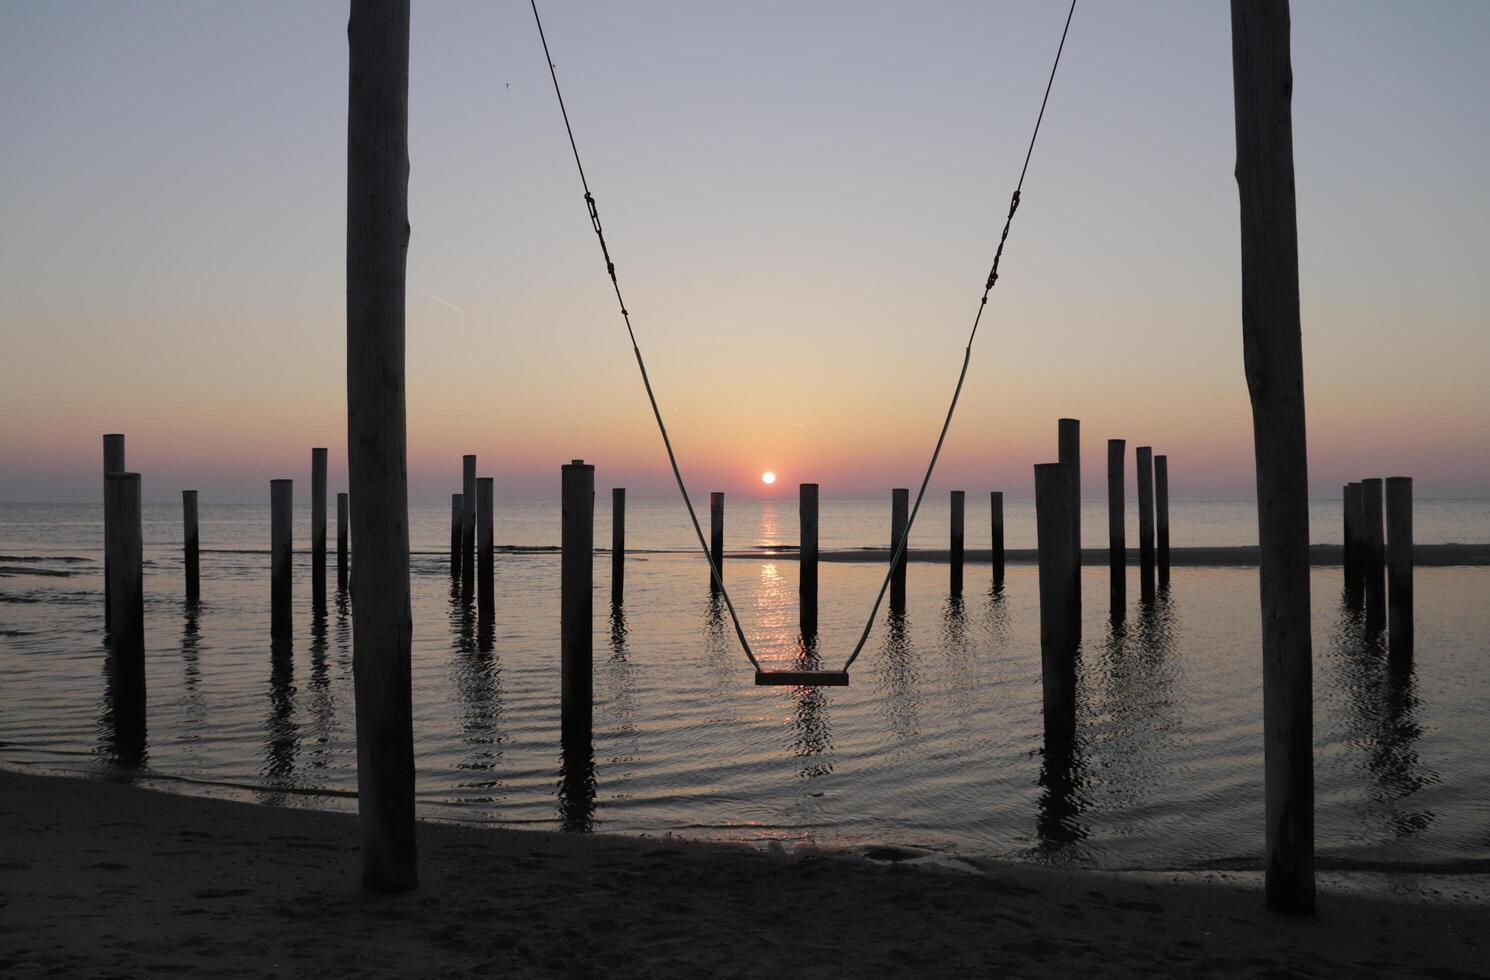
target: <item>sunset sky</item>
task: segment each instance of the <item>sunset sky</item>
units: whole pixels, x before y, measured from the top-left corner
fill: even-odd
[[[561,82],[654,384],[692,489],[790,497],[808,479],[830,497],[870,497],[918,481],[940,424],[1066,12],[1062,3],[549,3],[542,7]],[[97,499],[101,433],[122,430],[151,500],[197,486],[206,500],[260,500],[271,477],[308,478],[310,446],[331,446],[333,485],[345,486],[344,276],[347,61],[344,2],[10,3],[0,17],[0,501]],[[1081,3],[936,486],[1032,495],[1031,464],[1054,458],[1058,416],[1083,419],[1085,495],[1100,498],[1107,437],[1169,453],[1174,497],[1251,497],[1251,420],[1242,366],[1229,22],[1224,2]],[[1296,2],[1294,11],[1295,129],[1312,492],[1323,497],[1362,475],[1413,474],[1419,497],[1490,496],[1490,111],[1490,3]],[[458,488],[462,452],[475,452],[505,499],[550,498],[570,457],[596,462],[598,484],[664,498],[672,482],[591,230],[526,0],[415,3],[412,28],[408,345],[410,497],[433,501]]]

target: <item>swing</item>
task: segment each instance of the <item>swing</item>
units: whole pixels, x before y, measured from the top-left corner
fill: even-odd
[[[965,348],[962,366],[943,425],[904,529],[897,542],[887,572],[856,646],[840,670],[767,670],[762,667],[751,648],[730,597],[712,557],[687,490],[644,363],[603,232],[596,203],[585,174],[535,0],[529,0],[584,193],[584,201],[605,262],[645,388],[679,490],[689,514],[700,547],[710,565],[713,582],[724,599],[739,643],[755,672],[756,686],[836,687],[849,685],[849,670],[862,652],[896,567],[905,553],[908,538],[952,421],[969,366],[972,347],[991,290],[997,282],[999,265],[1022,189],[1077,0],[1072,0],[1022,167]]]

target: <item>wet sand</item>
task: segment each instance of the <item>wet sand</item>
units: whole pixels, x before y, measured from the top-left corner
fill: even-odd
[[[813,851],[777,855],[732,845],[421,824],[421,888],[402,896],[372,896],[357,888],[355,821],[348,816],[165,794],[111,782],[0,772],[0,976],[275,976],[862,977],[871,976],[1477,976],[1487,970],[1490,914],[1484,907],[1322,894],[1318,916],[1294,919],[1265,913],[1257,889],[1216,881],[1155,882],[1128,876],[980,862],[978,873],[880,862]]]

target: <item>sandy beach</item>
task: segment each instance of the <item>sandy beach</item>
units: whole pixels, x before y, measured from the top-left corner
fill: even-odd
[[[981,863],[978,873],[806,851],[787,856],[735,845],[420,824],[421,888],[401,896],[372,896],[358,889],[354,820],[348,816],[166,794],[110,782],[0,771],[0,973],[8,977],[191,975],[230,977],[308,976],[835,977],[898,976],[1484,976],[1490,914],[1482,907],[1321,894],[1318,916],[1304,919],[1268,915],[1255,888],[1225,882],[1158,882],[1119,875]]]

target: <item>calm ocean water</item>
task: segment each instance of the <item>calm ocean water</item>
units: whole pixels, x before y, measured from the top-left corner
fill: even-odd
[[[1177,567],[1170,590],[1147,608],[1134,599],[1124,626],[1108,623],[1105,568],[1085,569],[1085,643],[1079,663],[1079,752],[1064,780],[1042,772],[1036,570],[1012,566],[1002,592],[990,589],[986,566],[970,566],[964,599],[948,598],[946,566],[912,564],[906,617],[882,616],[847,689],[758,688],[708,587],[704,561],[684,553],[692,533],[677,504],[629,503],[627,589],[624,609],[609,607],[609,560],[596,561],[596,691],[593,798],[576,799],[561,780],[558,732],[558,555],[546,551],[499,554],[495,621],[482,622],[450,592],[448,504],[414,507],[415,727],[421,813],[429,817],[545,827],[579,823],[601,830],[853,845],[890,842],[970,854],[1118,868],[1180,868],[1255,861],[1262,848],[1261,705],[1256,571]],[[163,785],[297,806],[348,808],[355,784],[349,611],[335,592],[324,619],[311,612],[308,554],[296,554],[294,641],[270,649],[267,506],[202,504],[202,605],[183,604],[177,506],[146,506],[148,730],[143,775]],[[1490,567],[1417,569],[1417,650],[1410,671],[1388,670],[1384,646],[1341,601],[1339,569],[1314,570],[1318,849],[1325,864],[1459,869],[1490,861],[1490,602]],[[103,652],[98,507],[0,504],[0,761],[105,773],[117,767]],[[725,574],[752,641],[767,663],[787,663],[797,651],[796,562],[753,558],[730,561]],[[850,561],[821,567],[820,650],[830,666],[848,653],[884,568]],[[1255,543],[1255,512],[1247,502],[1174,503],[1175,546]],[[1419,501],[1416,539],[1423,543],[1490,540],[1490,503]],[[726,526],[731,549],[795,543],[795,504],[731,503]],[[888,503],[823,503],[824,547],[883,545],[888,539]],[[531,549],[557,543],[558,504],[501,505],[497,541]],[[1008,546],[1034,546],[1031,505],[1008,501]],[[924,510],[913,544],[937,548],[946,536],[946,504]],[[1339,504],[1314,506],[1315,541],[1339,541]],[[1093,545],[1105,539],[1105,507],[1088,504],[1083,535]],[[969,508],[969,544],[987,539],[986,500]],[[597,507],[597,544],[609,542],[608,507]],[[302,506],[295,544],[308,544],[309,515]]]

